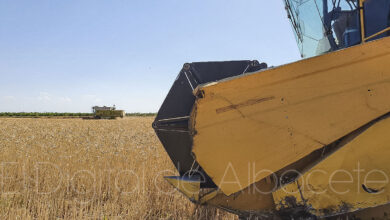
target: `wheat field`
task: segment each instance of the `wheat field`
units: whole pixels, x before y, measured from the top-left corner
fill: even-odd
[[[151,127],[153,117],[129,117],[124,119],[114,120],[51,119],[32,119],[0,118],[0,219],[236,219],[235,216],[211,208],[199,207],[192,204],[163,180],[163,176],[176,175],[175,169],[153,131]]]

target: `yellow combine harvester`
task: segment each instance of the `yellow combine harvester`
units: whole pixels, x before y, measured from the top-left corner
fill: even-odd
[[[248,219],[390,219],[390,37],[390,0],[285,0],[286,7],[303,60],[275,68],[268,68],[266,64],[255,61],[210,62],[185,64],[163,104],[153,124],[155,131],[180,174],[178,177],[165,177],[169,182],[194,203],[218,207]]]
[[[111,107],[103,106],[104,107],[94,106],[93,108],[92,106],[93,116],[96,119],[115,119],[120,117],[121,118],[125,117],[125,111],[123,110],[116,110],[116,108],[115,106]]]

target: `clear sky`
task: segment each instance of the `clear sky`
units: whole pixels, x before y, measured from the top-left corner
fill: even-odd
[[[199,61],[214,61],[256,59],[274,66],[296,61],[300,58],[292,30],[289,24],[282,0],[117,0],[0,0],[0,112],[8,111],[15,112],[25,111],[54,112],[90,112],[92,105],[114,105],[129,112],[156,112],[184,63]]]

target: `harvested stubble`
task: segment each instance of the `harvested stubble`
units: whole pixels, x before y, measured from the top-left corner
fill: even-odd
[[[174,168],[151,128],[153,117],[131,117],[120,120],[44,119],[24,119],[4,118],[0,119],[0,218],[7,219],[139,219],[235,219],[233,215],[205,208],[197,208],[165,182],[162,176],[175,174]]]

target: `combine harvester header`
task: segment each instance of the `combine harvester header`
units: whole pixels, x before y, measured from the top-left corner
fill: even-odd
[[[255,61],[205,62],[185,64],[158,113],[153,126],[159,138],[179,173],[179,177],[165,177],[169,182],[194,203],[218,207],[249,219],[314,219],[321,218],[348,219],[352,217],[362,219],[386,219],[390,209],[390,162],[390,95],[390,0],[284,0],[285,4],[303,60],[275,68],[268,68],[266,64]]]

